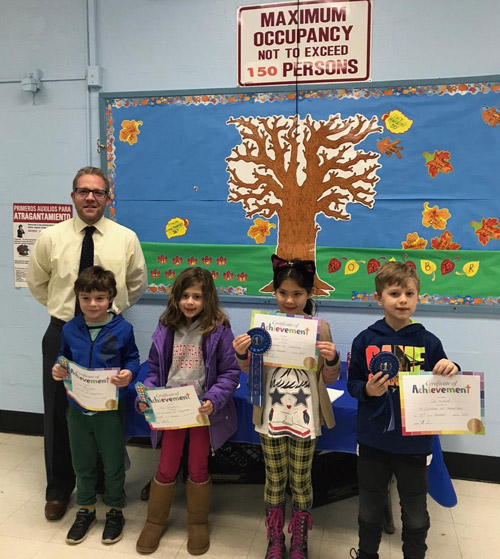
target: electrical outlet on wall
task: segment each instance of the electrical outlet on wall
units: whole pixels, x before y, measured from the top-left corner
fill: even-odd
[[[34,93],[41,89],[41,70],[37,69],[32,70],[26,70],[26,77],[21,80],[23,90]]]

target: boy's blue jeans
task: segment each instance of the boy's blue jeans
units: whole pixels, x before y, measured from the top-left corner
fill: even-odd
[[[428,486],[428,476],[427,457],[423,455],[408,455],[391,453],[363,445],[359,445],[358,472],[359,494],[359,513],[358,517],[359,533],[359,551],[376,557],[381,539],[384,516],[384,508],[387,496],[388,486],[393,474],[396,478],[402,514],[402,527],[403,553],[405,559],[424,559],[427,547],[426,538],[430,523],[426,501]]]

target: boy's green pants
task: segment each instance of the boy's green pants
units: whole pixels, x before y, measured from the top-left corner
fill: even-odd
[[[76,475],[77,505],[91,505],[96,503],[97,462],[99,453],[102,459],[104,472],[104,487],[103,500],[104,504],[112,508],[122,508],[125,504],[125,496],[124,485],[125,479],[124,456],[125,434],[124,423],[125,403],[120,401],[119,410],[96,412],[91,415],[85,414],[70,404],[68,408],[67,417],[73,467]]]

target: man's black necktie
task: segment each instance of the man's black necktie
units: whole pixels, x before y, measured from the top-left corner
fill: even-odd
[[[94,265],[94,249],[93,234],[96,229],[94,226],[86,226],[85,229],[85,235],[83,239],[78,273],[80,274],[82,271]],[[77,297],[75,307],[75,316],[81,312]]]

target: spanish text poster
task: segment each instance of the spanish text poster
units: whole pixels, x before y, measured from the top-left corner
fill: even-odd
[[[485,434],[484,421],[484,373],[478,372],[462,372],[451,377],[431,374],[433,372],[421,372],[417,375],[409,372],[400,372],[399,377],[403,435],[456,434]]]
[[[315,343],[319,340],[320,326],[320,318],[260,311],[252,311],[251,327],[263,328],[271,335],[271,348],[263,356],[264,365],[275,366],[286,368],[304,369],[313,371],[317,369],[318,361],[318,351]]]
[[[14,273],[15,287],[27,287],[26,280],[26,275],[30,253],[37,239],[42,231],[46,228],[54,224],[68,219],[72,217],[73,207],[71,204],[13,203],[13,249]]]
[[[368,81],[370,74],[371,0],[326,1],[289,2],[240,7],[238,11],[238,85],[243,86],[309,83]]]

